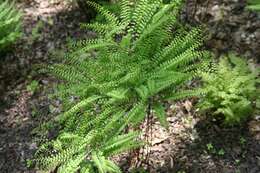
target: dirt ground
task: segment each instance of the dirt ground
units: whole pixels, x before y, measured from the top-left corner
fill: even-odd
[[[34,130],[40,124],[50,119],[61,111],[61,105],[59,101],[50,99],[49,95],[55,88],[56,80],[43,74],[38,73],[39,64],[55,62],[57,55],[62,54],[66,49],[66,42],[69,37],[74,39],[91,37],[95,33],[79,30],[79,23],[86,21],[87,16],[83,15],[77,7],[71,6],[62,1],[54,0],[29,0],[19,2],[19,8],[24,12],[24,37],[13,47],[13,51],[1,56],[0,69],[0,173],[22,173],[37,172],[33,168],[29,168],[27,160],[32,158],[37,146],[39,135],[45,136]],[[256,116],[242,127],[223,128],[198,115],[192,100],[188,100],[176,103],[172,103],[168,110],[170,127],[168,131],[163,128],[154,120],[147,139],[150,145],[142,150],[142,156],[149,155],[149,159],[141,162],[138,166],[146,168],[151,173],[255,173],[260,173],[260,115]],[[188,0],[186,5],[181,14],[181,20],[193,25],[202,25],[207,27],[206,47],[214,52],[217,56],[231,51],[259,63],[260,51],[260,15],[246,10],[244,0],[218,0],[214,1],[204,0]],[[126,173],[129,167],[129,158],[125,157],[120,163]],[[35,92],[29,87],[34,80],[38,83]],[[52,137],[57,132],[51,131],[47,136]]]

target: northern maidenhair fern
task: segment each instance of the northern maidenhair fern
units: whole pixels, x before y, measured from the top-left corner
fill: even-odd
[[[217,66],[215,73],[211,74],[203,74],[204,88],[203,88],[205,95],[198,106],[203,110],[210,110],[214,112],[214,115],[219,116],[224,118],[225,123],[230,125],[239,123],[244,120],[251,116],[256,105],[257,99],[259,102],[259,89],[257,89],[257,83],[259,83],[259,79],[257,80],[259,73],[259,69],[255,69],[251,70],[248,65],[246,61],[231,54],[227,57],[222,58]]]
[[[14,6],[14,2],[11,3],[7,0],[0,0],[0,50],[4,50],[6,48],[11,44],[17,40],[21,35],[21,14]]]
[[[119,168],[107,158],[112,154],[116,154],[139,146],[141,142],[136,140],[138,132],[123,133],[127,126],[138,126],[146,117],[148,110],[153,111],[163,126],[167,127],[166,115],[163,102],[167,100],[173,100],[200,94],[200,90],[183,90],[182,86],[200,74],[201,69],[207,68],[209,56],[207,52],[199,50],[201,45],[201,37],[200,30],[196,28],[187,31],[182,27],[172,27],[180,26],[176,18],[181,2],[177,0],[166,5],[160,0],[140,0],[135,3],[131,0],[122,0],[120,4],[121,12],[119,18],[94,2],[85,1],[89,5],[96,9],[106,20],[104,24],[97,23],[85,24],[81,26],[93,30],[100,35],[95,39],[71,43],[71,51],[65,58],[65,63],[49,66],[47,70],[56,76],[67,81],[60,85],[58,95],[65,102],[64,112],[57,119],[64,127],[60,136],[55,140],[38,152],[39,156],[38,163],[39,167],[46,169],[58,168],[60,172],[70,171],[75,172],[79,170],[85,172],[120,172]],[[77,104],[70,100],[71,96],[79,100]],[[53,152],[45,156],[48,151]]]
[[[253,10],[260,11],[260,0],[249,0],[248,2],[249,6],[248,4],[247,8]]]

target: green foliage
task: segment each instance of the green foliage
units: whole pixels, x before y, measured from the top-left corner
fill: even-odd
[[[247,142],[247,141],[244,137],[240,137],[240,143],[243,147]]]
[[[101,5],[112,13],[113,13],[117,16],[121,15],[120,14],[120,8],[119,3],[113,3],[105,1],[101,1],[100,3]],[[105,20],[104,16],[100,15],[102,14],[97,14],[94,20],[94,22],[105,22]]]
[[[27,168],[31,168],[33,164],[33,161],[31,159],[27,159],[26,162],[26,166]]]
[[[39,21],[36,25],[32,30],[31,41],[32,42],[41,36],[40,32],[39,31],[44,25],[43,21]]]
[[[121,0],[120,5],[121,13],[118,17],[96,3],[85,1],[89,5],[96,9],[107,21],[103,24],[97,23],[85,24],[81,26],[89,28],[100,34],[96,39],[84,40],[70,44],[70,51],[64,60],[64,64],[56,64],[48,67],[47,71],[67,82],[59,85],[57,96],[64,102],[64,113],[60,115],[55,120],[61,124],[62,131],[56,140],[44,145],[39,151],[37,163],[40,168],[50,170],[58,167],[58,172],[75,172],[79,170],[83,172],[120,172],[119,168],[108,159],[111,155],[118,154],[139,146],[143,143],[137,140],[138,132],[129,132],[124,135],[124,129],[129,126],[138,126],[145,119],[146,115],[154,113],[163,126],[167,127],[164,101],[179,99],[200,94],[200,90],[184,90],[183,86],[192,79],[198,77],[202,69],[206,69],[209,62],[209,53],[199,50],[201,43],[201,36],[199,28],[187,31],[176,21],[177,11],[181,4],[178,0],[166,5],[159,0],[141,0],[134,3],[130,0]]]
[[[207,146],[207,150],[210,151],[214,149],[213,145],[211,144],[213,143],[209,143],[205,146]]]
[[[241,59],[231,54],[227,57],[222,58],[216,68],[216,72],[212,74],[204,74],[203,76],[205,96],[203,98],[199,106],[203,110],[210,110],[214,112],[214,115],[224,116],[225,123],[232,125],[240,122],[247,119],[248,117],[252,115],[253,111],[256,106],[256,100],[259,99],[259,89],[257,89],[257,83],[259,83],[258,77],[259,69],[255,69],[251,70],[245,60]]]
[[[217,154],[215,155],[221,156],[225,155],[225,150],[222,148],[218,149],[214,147],[212,143],[207,143],[209,144],[206,144],[207,151],[212,154]]]
[[[10,4],[8,0],[2,1],[4,0],[0,0],[0,50],[2,51],[16,41],[21,35],[21,13],[15,8],[14,3],[15,2],[11,3]]]
[[[224,149],[220,149],[217,154],[220,156],[226,155],[225,154],[225,153]]]
[[[138,168],[131,170],[131,172],[129,173],[147,173],[149,172],[144,169],[146,168],[144,168],[140,167],[142,168]]]
[[[39,82],[35,80],[33,80],[29,85],[28,84],[26,88],[27,90],[27,91],[31,92],[33,95],[39,87]]]
[[[247,7],[248,9],[253,10],[260,11],[260,0],[249,0],[248,3],[249,5]]]

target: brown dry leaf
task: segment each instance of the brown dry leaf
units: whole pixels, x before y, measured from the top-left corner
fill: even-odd
[[[190,112],[193,106],[191,101],[187,100],[183,103],[183,105],[188,112]]]
[[[260,132],[260,121],[251,121],[249,124],[249,128],[250,132],[254,132],[252,133],[256,132]]]

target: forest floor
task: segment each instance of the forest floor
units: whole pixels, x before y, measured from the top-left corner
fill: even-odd
[[[39,136],[44,135],[40,129],[35,128],[58,114],[61,110],[61,103],[57,100],[50,99],[48,95],[54,92],[57,82],[54,78],[38,73],[39,65],[54,63],[66,50],[66,43],[69,37],[75,39],[92,37],[95,33],[80,30],[79,24],[86,21],[86,17],[75,6],[74,8],[60,0],[28,0],[19,3],[19,8],[24,12],[24,19],[23,24],[25,33],[22,39],[14,46],[12,51],[2,55],[0,63],[0,162],[0,173],[22,173],[37,172],[32,168],[28,168],[27,159],[31,159],[37,148]],[[147,135],[149,146],[143,149],[139,157],[148,157],[146,159],[122,157],[120,161],[122,168],[126,170],[133,165],[129,165],[129,159],[140,167],[146,168],[151,173],[238,173],[260,173],[260,116],[257,115],[242,127],[223,128],[216,123],[212,122],[197,114],[194,104],[197,101],[193,99],[170,104],[168,111],[169,130],[163,129],[154,119],[150,120],[151,127]],[[245,0],[222,0],[210,1],[188,0],[181,16],[182,21],[195,25],[204,25],[207,29],[206,46],[218,56],[229,51],[233,51],[255,62],[260,62],[260,15],[245,10]],[[51,131],[47,136],[51,138],[57,132]],[[144,124],[144,131],[148,127]]]

